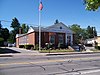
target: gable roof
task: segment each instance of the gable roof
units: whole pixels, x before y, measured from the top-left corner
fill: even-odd
[[[61,22],[47,27],[45,28],[41,27],[41,32],[53,32],[66,33],[71,33],[71,34],[75,33],[64,24]],[[28,33],[34,32],[38,32],[39,31],[39,27],[36,27],[30,26]]]
[[[28,31],[28,33],[34,32],[38,32],[39,31],[39,27],[35,27],[31,26],[30,27]],[[47,32],[45,28],[41,27],[41,32]]]

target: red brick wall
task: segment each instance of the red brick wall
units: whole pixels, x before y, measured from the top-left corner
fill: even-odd
[[[42,32],[41,35],[41,46],[44,47],[45,45],[45,43],[49,43],[49,36],[48,32]],[[39,33],[37,32],[35,32],[35,45],[38,44],[39,44]]]
[[[35,33],[34,32],[32,33],[27,34],[28,37],[27,42],[29,44],[35,45]]]
[[[55,46],[57,46],[59,42],[57,41],[59,40],[58,35],[61,34],[64,36],[64,45],[65,43],[65,33],[61,33],[47,32],[42,32],[41,35],[41,44],[43,48],[45,45],[45,43],[49,43],[50,42],[49,39],[51,35],[54,35],[55,37]],[[24,36],[28,35],[27,36],[27,39],[24,40],[27,40],[27,44],[33,44],[34,45],[39,44],[39,33],[37,32],[33,32],[25,35]],[[16,47],[19,47],[19,41],[17,37],[16,42]],[[20,36],[19,38],[21,38]],[[22,35],[22,37],[23,37],[23,36]]]
[[[16,47],[19,47],[19,38],[16,38]]]
[[[58,46],[59,40],[59,39],[58,35],[61,34],[63,35],[64,43],[64,45],[66,40],[65,37],[65,33],[61,33],[49,32],[49,39],[51,35],[54,35],[55,37],[55,46]]]

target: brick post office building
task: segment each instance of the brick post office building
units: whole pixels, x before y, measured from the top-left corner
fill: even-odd
[[[73,37],[74,39],[73,35],[74,35],[73,31],[69,29],[66,25],[61,22],[59,23],[57,23],[48,27],[44,28],[41,28],[41,46],[44,47],[45,47],[46,42],[47,43],[51,43],[55,45],[56,46],[60,43],[66,45],[73,45],[73,40],[74,42]],[[29,29],[29,31],[25,34],[17,34],[16,37],[16,47],[19,47],[19,45],[23,45],[30,44],[34,46],[39,43],[39,28],[37,27],[32,27],[32,25]]]

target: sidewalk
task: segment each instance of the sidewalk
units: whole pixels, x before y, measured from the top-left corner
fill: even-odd
[[[26,55],[39,56],[43,56],[56,55],[67,55],[80,54],[87,54],[100,53],[100,52],[91,52],[90,49],[87,53],[86,51],[82,52],[66,52],[52,53],[40,53],[37,51],[32,50],[28,50],[20,48],[12,47],[5,47],[7,48],[21,53],[12,53],[4,54],[0,54],[0,57],[10,57],[20,55],[24,55],[28,56]]]

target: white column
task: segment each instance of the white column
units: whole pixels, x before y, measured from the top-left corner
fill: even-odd
[[[71,45],[73,45],[73,34],[71,34]]]
[[[67,43],[67,32],[66,34],[66,45]]]

